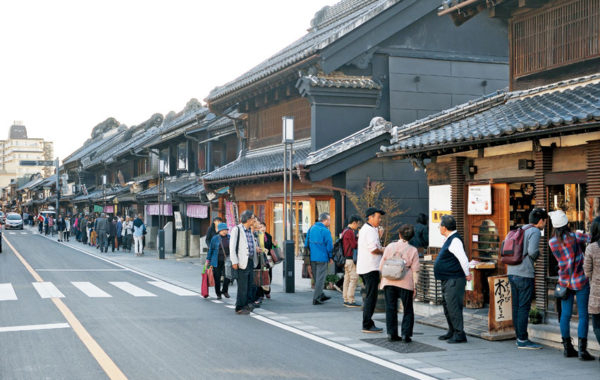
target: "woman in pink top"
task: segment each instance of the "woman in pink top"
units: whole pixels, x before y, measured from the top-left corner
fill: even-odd
[[[408,343],[412,341],[414,321],[413,299],[416,294],[415,284],[418,278],[419,264],[419,257],[417,249],[407,242],[414,236],[414,229],[412,225],[405,224],[400,227],[399,234],[400,240],[389,244],[385,249],[380,265],[380,272],[383,268],[385,261],[393,258],[397,259],[401,258],[406,261],[407,270],[405,276],[400,280],[390,280],[383,277],[379,286],[384,290],[386,306],[386,323],[388,338],[389,341],[404,341]],[[401,328],[402,336],[398,336],[398,298],[402,301],[404,313]]]

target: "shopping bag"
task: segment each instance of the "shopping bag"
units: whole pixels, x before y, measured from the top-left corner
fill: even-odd
[[[207,273],[203,273],[202,275],[201,292],[201,296],[205,298],[207,298],[209,294],[208,285],[208,277]]]
[[[270,285],[270,282],[268,269],[255,269],[254,272],[254,284],[255,286],[260,287]]]
[[[283,255],[281,250],[278,246],[274,246],[273,249],[270,250],[270,255],[274,264],[278,264],[282,262],[283,260]]]
[[[215,286],[215,282],[214,275],[213,267],[211,265],[206,271],[206,272],[208,279],[208,285],[209,287],[213,287]]]

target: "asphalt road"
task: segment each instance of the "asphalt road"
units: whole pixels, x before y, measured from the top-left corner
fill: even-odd
[[[165,283],[152,284],[153,280],[26,231],[5,234],[0,262],[0,379],[95,379],[118,378],[119,371],[130,379],[304,379],[411,378],[385,367],[351,355],[248,316],[237,315],[225,305],[203,299],[197,295],[175,294],[163,288]],[[7,244],[12,245],[38,276],[37,280]],[[70,311],[76,323],[66,318],[64,309]],[[43,298],[45,288],[55,298]],[[61,313],[60,304],[66,306]],[[179,288],[175,292],[186,292]]]

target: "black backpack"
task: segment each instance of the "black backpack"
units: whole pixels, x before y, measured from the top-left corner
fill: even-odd
[[[336,240],[333,246],[333,260],[336,266],[344,268],[346,262],[346,258],[344,254],[343,239],[344,234],[347,230],[345,229],[342,233],[340,237]]]

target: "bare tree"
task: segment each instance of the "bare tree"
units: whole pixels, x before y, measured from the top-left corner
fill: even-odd
[[[382,238],[382,242],[384,246],[397,237],[398,226],[398,217],[406,212],[400,208],[399,203],[393,198],[384,196],[383,191],[385,187],[384,183],[372,181],[368,177],[365,186],[360,194],[348,191],[348,198],[358,212],[362,214],[368,207],[375,207],[385,211],[386,213],[382,220],[382,226],[385,232]]]

